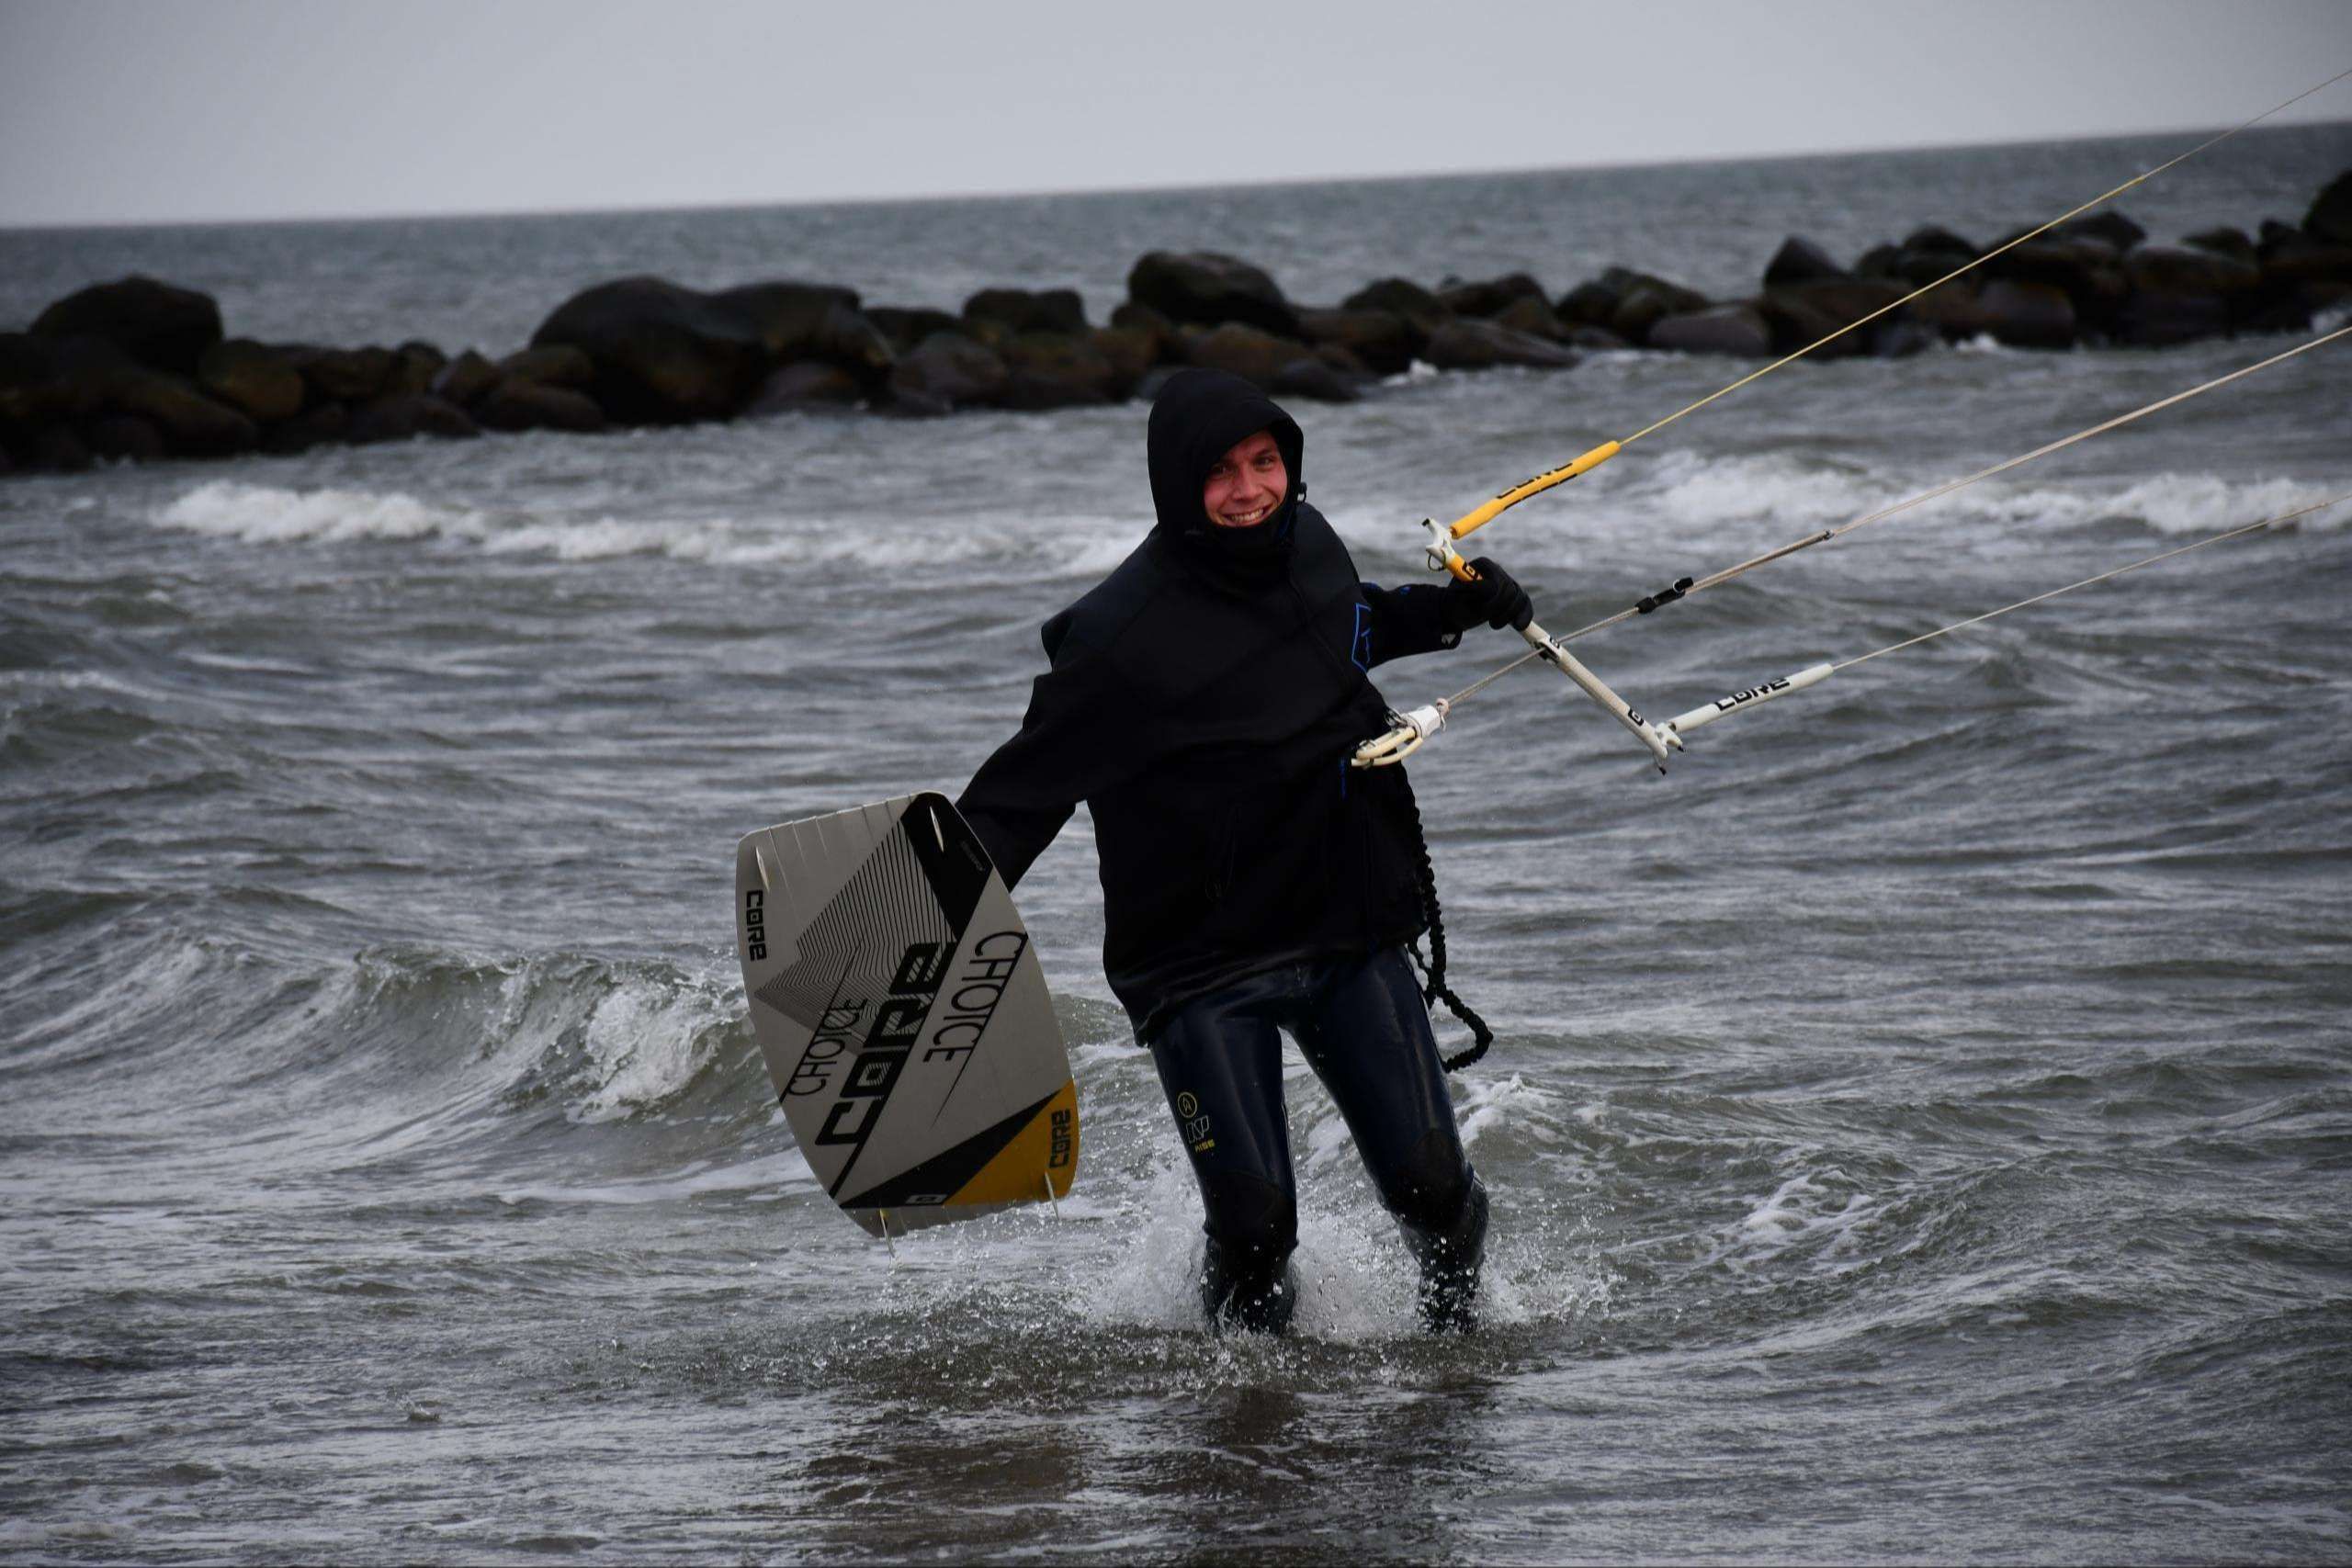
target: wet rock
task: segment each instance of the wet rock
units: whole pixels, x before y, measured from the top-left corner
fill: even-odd
[[[1986,320],[1981,299],[1981,287],[1973,276],[1964,276],[1939,286],[1908,303],[1906,314],[1948,343],[1962,342],[1977,337],[1986,330]]]
[[[865,382],[878,384],[895,363],[895,352],[880,330],[860,310],[857,292],[839,286],[777,281],[732,288],[708,297],[718,309],[735,317],[752,331],[770,364],[809,359],[835,365]]]
[[[1035,333],[1082,334],[1089,330],[1080,293],[1070,288],[1034,291],[1002,288],[980,290],[965,302],[962,313],[964,321],[997,322],[1014,334]]]
[[[1615,304],[1607,321],[1599,322],[1630,343],[1646,343],[1649,328],[1667,315],[1691,313],[1704,309],[1710,302],[1702,294],[1666,279],[1620,267],[1611,267],[1596,281],[1615,292]]]
[[[1784,241],[1766,266],[1762,280],[1767,289],[1819,282],[1841,282],[1852,276],[1813,241],[1791,234]]]
[[[1851,270],[1854,276],[1867,278],[1894,278],[1904,255],[1902,247],[1892,244],[1881,244],[1871,248],[1859,258]]]
[[[1490,318],[1496,324],[1552,342],[1565,342],[1571,328],[1558,317],[1545,299],[1540,293],[1517,298]]]
[[[387,392],[429,393],[434,379],[447,364],[447,357],[435,345],[418,341],[409,341],[393,349],[394,366],[387,380]]]
[[[1432,323],[1451,313],[1435,293],[1401,276],[1376,280],[1342,299],[1340,309],[1352,311],[1383,311],[1421,323]]]
[[[2074,307],[2065,290],[2052,283],[2001,277],[1987,283],[1978,300],[1982,329],[2005,345],[2039,348],[2064,348],[2075,343],[2078,331]]]
[[[89,453],[100,458],[145,462],[161,459],[168,454],[163,433],[150,421],[139,415],[117,412],[99,415],[85,423],[80,433]]]
[[[786,365],[769,375],[744,411],[744,417],[763,417],[813,409],[850,407],[859,400],[864,391],[857,380],[839,367],[812,360]]]
[[[1210,330],[1180,332],[1179,350],[1188,365],[1225,370],[1270,390],[1283,367],[1296,360],[1313,357],[1313,350],[1304,343],[1238,322],[1228,322]]]
[[[1904,310],[1895,310],[1862,327],[1855,325],[1900,299],[1907,291],[1899,284],[1879,279],[1817,280],[1809,284],[1767,289],[1757,308],[1771,331],[1775,353],[1789,354],[1819,343],[1808,357],[1823,360],[1886,353],[1907,340],[1893,334],[1882,336],[1882,329],[1909,319]],[[1844,334],[1823,342],[1838,332]]]
[[[1109,359],[1089,337],[1064,333],[1023,333],[1010,339],[1002,353],[1010,375],[997,400],[1001,407],[1026,411],[1101,404],[1111,400],[1115,376]]]
[[[594,382],[594,365],[584,351],[570,344],[551,344],[522,349],[498,361],[495,373],[509,379],[525,381],[545,386],[584,391]]]
[[[991,405],[1003,392],[1010,379],[1010,371],[1001,356],[960,332],[940,332],[922,340],[912,352],[899,359],[888,383],[894,406],[901,412],[943,413],[957,408]]]
[[[1710,307],[1706,310],[1664,317],[1651,326],[1647,346],[1662,350],[1751,357],[1764,357],[1772,352],[1772,334],[1761,313],[1751,304],[1736,302]]]
[[[2185,246],[2143,245],[2133,249],[2122,265],[2131,293],[2117,313],[2111,331],[2115,342],[2136,346],[2164,346],[2224,333],[2257,311],[2264,275],[2253,265],[2213,251]]]
[[[1456,314],[1482,318],[1493,318],[1515,301],[1523,299],[1544,299],[1544,290],[1532,276],[1521,272],[1486,281],[1456,282],[1437,290],[1437,299],[1445,309]]]
[[[1295,339],[1300,332],[1295,311],[1266,272],[1244,261],[1223,254],[1151,252],[1138,260],[1127,277],[1130,299],[1157,310],[1179,325],[1215,325],[1229,322]]]
[[[1595,279],[1577,285],[1555,303],[1555,314],[1566,324],[1605,327],[1614,315],[1621,299],[1620,290],[1602,280]]]
[[[2334,246],[2352,247],[2352,169],[2347,169],[2334,179],[2317,195],[2301,225],[2303,231],[2313,239]]]
[[[2352,246],[2327,243],[2299,235],[2290,241],[2275,244],[2261,252],[2260,269],[2265,279],[2275,284],[2352,281]]]
[[[2254,241],[2242,231],[2233,227],[2221,226],[2201,231],[2187,237],[2183,243],[2186,246],[2229,257],[2251,266],[2257,265],[2257,255]]]
[[[2106,331],[2129,291],[2114,250],[2097,239],[2078,242],[2035,241],[2023,243],[1985,264],[1981,272],[1988,282],[2001,280],[2045,285],[2059,289],[2067,296],[2076,334]]]
[[[1563,370],[1577,364],[1580,356],[1565,346],[1485,321],[1459,319],[1443,322],[1430,335],[1423,355],[1430,364],[1443,369],[1480,369],[1507,365]]]
[[[302,344],[280,346],[277,352],[300,373],[313,400],[337,400],[356,403],[374,399],[391,389],[391,382],[400,364],[392,350],[378,346],[345,349]]]
[[[940,331],[959,332],[965,328],[963,319],[946,311],[925,308],[876,307],[865,310],[866,318],[881,332],[897,355],[902,356],[930,334]]]
[[[261,442],[262,450],[281,456],[299,453],[318,446],[339,443],[345,439],[349,423],[349,410],[340,402],[328,401],[313,404],[293,418],[266,429]]]
[[[14,441],[46,424],[62,424],[96,412],[101,405],[106,376],[134,362],[110,343],[94,339],[51,340],[19,333],[0,333],[0,437]]]
[[[1104,389],[1114,400],[1126,398],[1159,360],[1163,340],[1159,335],[1140,327],[1115,326],[1097,329],[1090,334],[1092,344],[1108,365],[1110,375]]]
[[[226,405],[206,397],[190,378],[141,367],[119,373],[107,379],[104,403],[109,412],[138,415],[151,423],[161,434],[168,454],[177,457],[222,457],[253,449],[259,442],[259,429],[251,419]]]
[[[223,339],[219,306],[209,296],[137,275],[118,281],[88,287],[48,306],[30,328],[35,335],[55,339],[84,337],[104,340],[140,364],[193,378],[204,351]]]
[[[467,349],[447,362],[435,376],[427,389],[434,395],[461,407],[469,407],[500,380],[502,372],[484,356],[473,349]]]
[[[28,467],[55,472],[82,472],[94,467],[95,456],[72,429],[62,424],[51,424],[33,434],[27,455]]]
[[[234,408],[259,423],[272,423],[291,418],[301,410],[307,396],[306,383],[299,371],[277,352],[250,339],[231,339],[210,345],[198,359],[197,383],[208,394]]]
[[[2146,231],[2119,211],[2109,210],[2068,220],[2051,230],[2048,239],[2058,242],[2086,239],[2100,242],[2109,247],[2120,256],[2146,240]]]
[[[1344,402],[1357,400],[1364,378],[1316,355],[1289,361],[1278,369],[1268,390],[1276,397],[1300,399],[1329,402]]]
[[[455,439],[480,436],[481,428],[461,408],[429,394],[393,390],[352,410],[345,438],[354,445],[375,444],[428,436]]]
[[[1900,249],[1916,253],[1931,253],[1953,255],[1955,266],[1981,254],[1983,247],[1942,226],[1928,224],[1914,230],[1902,240]]]
[[[533,334],[531,347],[562,344],[584,351],[595,367],[591,394],[608,417],[625,423],[671,423],[728,417],[743,406],[775,356],[756,321],[765,313],[777,328],[824,319],[829,310],[841,308],[838,299],[778,298],[742,290],[723,300],[657,277],[637,276],[598,285],[564,302]]]
[[[1408,368],[1427,341],[1427,331],[1407,316],[1387,310],[1345,306],[1335,310],[1302,310],[1298,316],[1307,342],[1319,346],[1344,347],[1374,373],[1391,376]]]
[[[1610,351],[1628,349],[1634,346],[1603,326],[1576,325],[1567,328],[1565,341],[1570,347],[1592,351]]]
[[[473,415],[484,428],[509,433],[538,429],[549,429],[579,434],[593,434],[605,430],[609,423],[605,412],[590,394],[576,389],[554,386],[514,377],[500,377],[472,404]]]

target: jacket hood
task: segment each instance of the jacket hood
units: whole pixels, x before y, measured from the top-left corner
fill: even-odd
[[[1282,408],[1250,382],[1224,371],[1191,368],[1170,377],[1152,405],[1148,432],[1148,468],[1159,533],[1173,540],[1216,548],[1220,555],[1232,546],[1241,553],[1258,553],[1288,539],[1305,487],[1302,429]],[[1283,457],[1289,479],[1289,491],[1272,517],[1251,529],[1221,529],[1209,523],[1201,498],[1209,469],[1231,446],[1262,429],[1271,432]]]

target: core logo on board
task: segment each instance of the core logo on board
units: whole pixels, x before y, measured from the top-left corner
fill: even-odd
[[[899,1079],[945,977],[951,944],[927,942],[908,945],[889,984],[889,994],[876,1007],[871,1028],[855,1057],[850,1061],[815,1144],[861,1145],[871,1133],[884,1105]],[[861,1000],[848,1005],[854,1010],[866,1005]]]
[[[1047,1165],[1049,1170],[1069,1167],[1074,1156],[1074,1112],[1068,1109],[1056,1109],[1050,1114],[1050,1151]]]
[[[764,960],[767,954],[763,913],[763,891],[754,888],[745,892],[744,926],[747,959],[754,961]]]

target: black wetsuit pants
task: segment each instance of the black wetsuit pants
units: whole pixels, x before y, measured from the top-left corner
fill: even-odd
[[[1391,949],[1369,958],[1287,964],[1196,999],[1180,1009],[1150,1048],[1200,1187],[1206,1213],[1203,1298],[1212,1321],[1280,1332],[1296,1303],[1287,1264],[1296,1243],[1296,1203],[1283,1101],[1279,1030],[1292,1034],[1344,1118],[1384,1204],[1397,1219],[1422,1271],[1421,1307],[1431,1328],[1470,1327],[1487,1219],[1486,1197],[1464,1153],[1420,988],[1401,950]]]

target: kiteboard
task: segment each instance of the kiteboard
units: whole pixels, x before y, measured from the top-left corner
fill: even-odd
[[[1080,1135],[1074,1079],[1034,945],[985,848],[944,795],[926,792],[752,832],[739,844],[736,880],[737,942],[759,1049],[789,1124],[817,1179],[838,1205],[872,1235],[888,1236],[1066,1194],[1075,1175]]]

